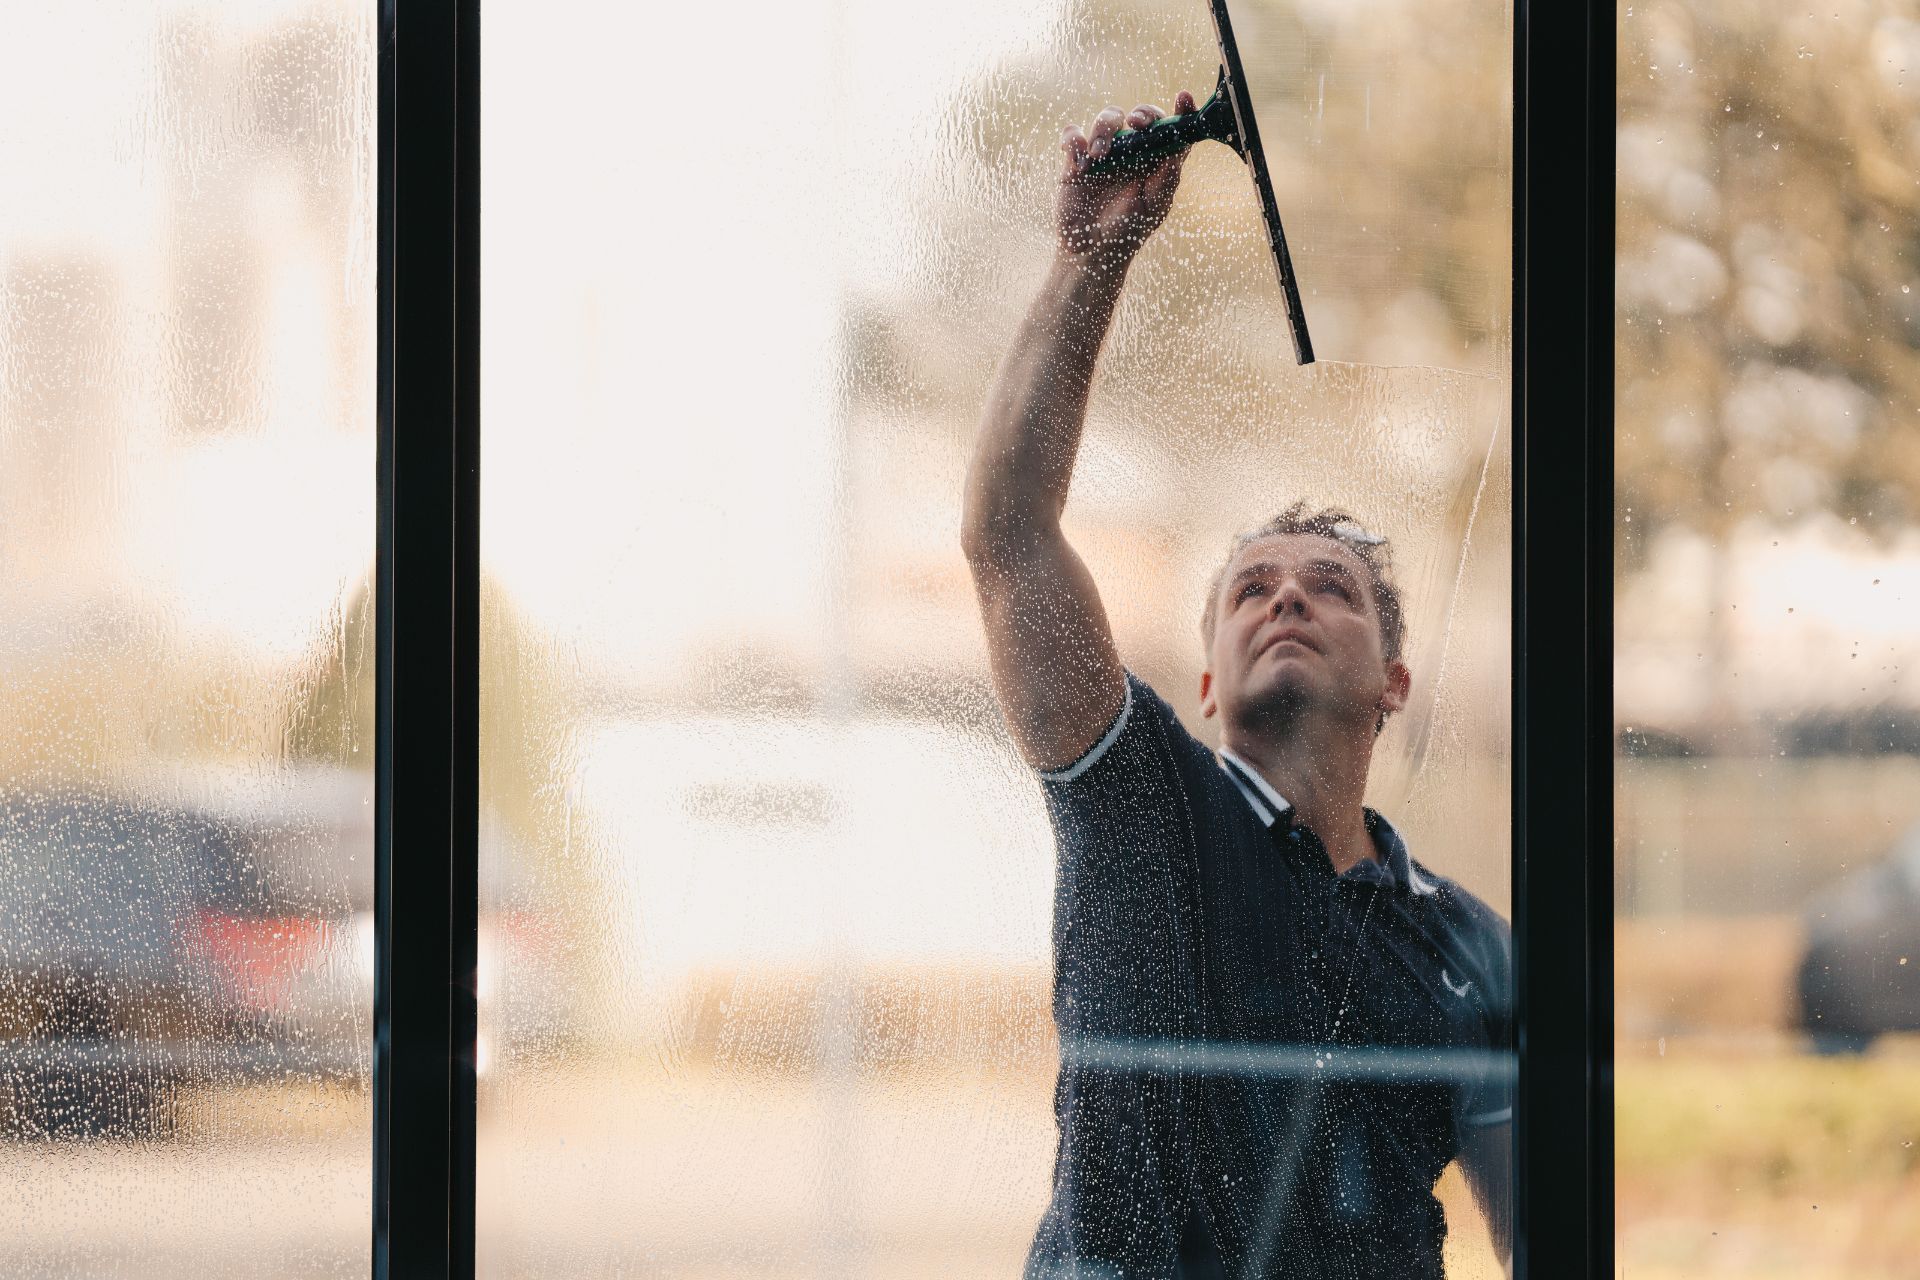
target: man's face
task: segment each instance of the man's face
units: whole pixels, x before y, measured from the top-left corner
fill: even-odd
[[[1240,549],[1229,566],[1217,605],[1217,623],[1202,691],[1202,714],[1223,712],[1229,724],[1292,719],[1310,710],[1371,724],[1381,710],[1394,711],[1405,703],[1407,668],[1384,658],[1381,622],[1373,597],[1367,567],[1357,554],[1332,538],[1313,534],[1283,534],[1257,540]]]

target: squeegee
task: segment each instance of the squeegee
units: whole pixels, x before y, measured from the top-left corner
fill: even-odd
[[[1216,90],[1206,102],[1187,114],[1166,117],[1141,130],[1123,129],[1113,135],[1110,152],[1088,166],[1088,173],[1119,173],[1150,166],[1162,158],[1198,141],[1211,140],[1229,145],[1250,168],[1280,286],[1296,360],[1303,366],[1315,359],[1276,200],[1255,121],[1251,99],[1224,0],[1208,0],[1221,58]]]

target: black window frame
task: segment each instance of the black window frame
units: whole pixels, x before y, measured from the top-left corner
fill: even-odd
[[[381,0],[379,22],[377,697],[372,1272],[376,1280],[469,1277],[474,1271],[479,579],[479,0]],[[1611,1041],[1613,250],[1616,7],[1610,0],[1558,5],[1517,0],[1513,12],[1513,888],[1519,1084],[1515,1121],[1515,1274],[1527,1280],[1613,1274]]]
[[[1516,1277],[1613,1276],[1612,939],[1613,468],[1616,5],[1610,0],[1559,5],[1518,0],[1514,6],[1513,417],[1513,916],[1517,984],[1514,1220]]]
[[[474,1274],[479,646],[479,0],[381,0],[378,41],[377,451],[375,939],[372,1078],[372,1273],[376,1280],[438,1280]]]

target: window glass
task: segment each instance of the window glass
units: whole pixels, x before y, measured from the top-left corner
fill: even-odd
[[[4,1269],[24,1276],[364,1275],[368,1242],[372,655],[365,603],[373,553],[373,133],[375,12],[361,3],[106,4],[15,8],[0,53],[0,647],[0,1181],[8,1204]]]
[[[1914,248],[1920,237],[1915,119],[1917,27],[1900,7],[1856,2],[1790,10],[1729,0],[1622,5],[1619,30],[1616,592],[1617,843],[1616,934],[1618,1252],[1624,1272],[1668,1276],[1892,1276],[1909,1274],[1920,1236],[1912,1213],[1920,1083],[1920,780],[1910,668],[1920,587],[1920,534],[1915,527]]]
[[[481,1274],[1002,1276],[1020,1272],[1056,1199],[1056,1103],[1063,1053],[1115,1051],[1114,1077],[1164,1078],[1141,1041],[1062,1044],[1057,908],[1062,876],[1045,785],[1009,736],[962,538],[963,492],[993,382],[1049,269],[1063,125],[1213,85],[1219,54],[1202,2],[917,6],[870,3],[633,9],[580,1],[489,10],[485,39],[483,807],[478,1211]],[[1410,696],[1379,737],[1365,793],[1425,870],[1485,904],[1474,945],[1497,948],[1509,895],[1509,15],[1500,4],[1242,4],[1233,12],[1321,364],[1296,367],[1247,167],[1212,142],[1192,151],[1170,217],[1134,263],[1094,385],[1064,530],[1096,581],[1121,661],[1208,756],[1221,731],[1201,710],[1201,608],[1233,537],[1299,501],[1343,507],[1389,542],[1404,601]],[[1261,992],[1214,993],[1235,1030],[1179,1030],[1196,1088],[1251,1098],[1222,1141],[1260,1148],[1229,1191],[1244,1256],[1339,1262],[1372,1236],[1443,1250],[1452,1275],[1499,1275],[1488,1231],[1452,1155],[1470,1084],[1494,1144],[1510,1062],[1497,1035],[1451,1058],[1429,1052],[1433,1018],[1505,1016],[1501,963],[1455,973],[1423,934],[1395,960],[1381,906],[1357,993],[1402,992],[1389,1020],[1407,1052],[1350,1059],[1419,1103],[1438,1198],[1373,1199],[1367,1153],[1318,1118],[1288,1138],[1316,1065],[1275,955]],[[1075,953],[1094,969],[1121,970],[1130,944],[1175,929],[1169,861],[1131,877],[1111,950]],[[1301,1195],[1273,1178],[1285,1153],[1355,1192],[1346,1234],[1300,1227]],[[1303,927],[1255,912],[1306,966]]]

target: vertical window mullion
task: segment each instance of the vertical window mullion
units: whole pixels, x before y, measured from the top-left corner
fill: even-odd
[[[1516,1275],[1610,1277],[1613,1242],[1611,1088],[1612,633],[1611,594],[1615,5],[1609,0],[1570,5],[1523,3],[1515,9],[1515,313],[1514,901],[1520,1070],[1515,1142]]]
[[[477,937],[478,471],[477,0],[382,0],[379,153],[379,431],[377,617],[376,957],[375,961],[373,1275],[378,1278],[471,1276],[474,1172],[474,974]]]

